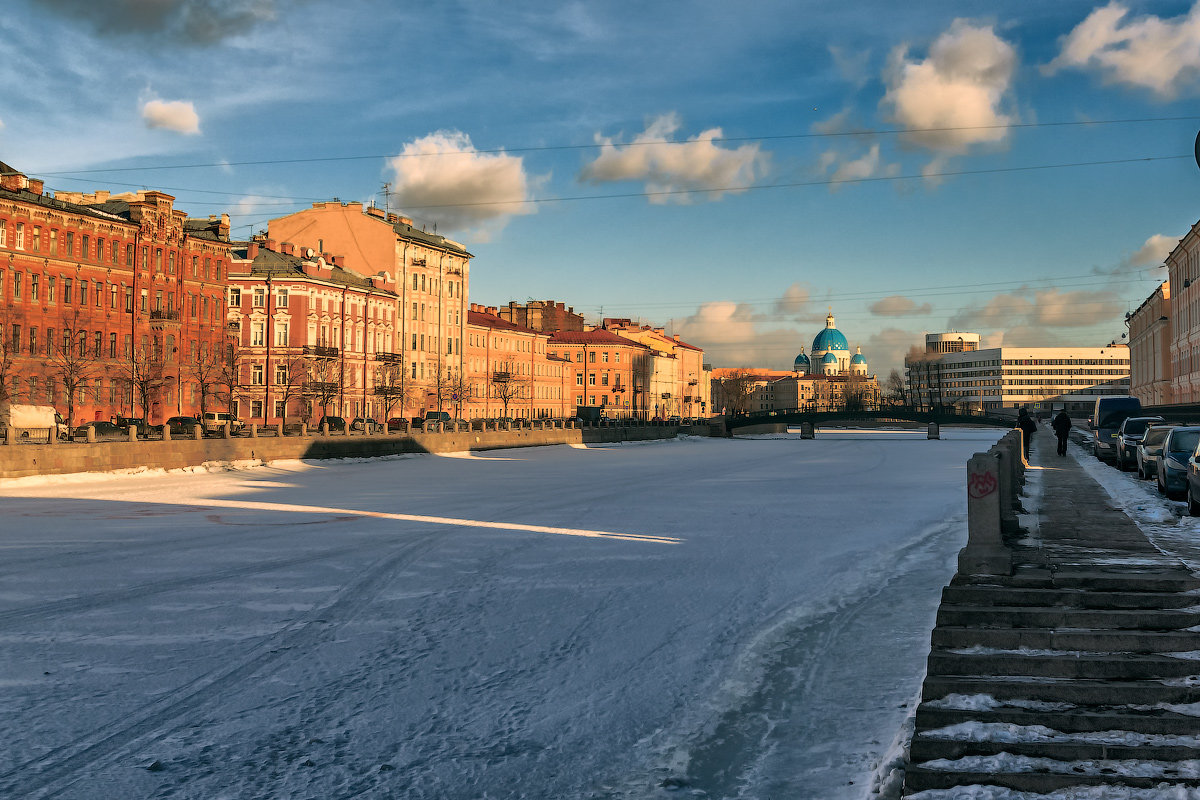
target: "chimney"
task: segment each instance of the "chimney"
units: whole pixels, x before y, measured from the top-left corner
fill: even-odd
[[[247,251],[247,257],[249,260],[253,260],[257,257],[259,250],[259,242],[252,241],[248,244]]]
[[[0,176],[0,188],[11,191],[19,191],[28,187],[28,179],[24,175],[17,173],[13,173]]]
[[[28,188],[31,193],[38,195],[42,195],[44,191],[44,181],[37,179],[28,179]]]
[[[319,255],[328,263],[333,263],[333,256],[328,252],[323,252]]]
[[[372,206],[366,209],[366,213],[369,215],[379,219],[386,219],[386,213],[384,210],[374,206]]]
[[[98,204],[102,204],[108,201],[110,197],[110,192],[106,190],[97,190],[95,194],[95,202]]]
[[[673,336],[673,340],[677,342],[680,342],[680,335],[676,334],[674,335]]]
[[[389,224],[393,224],[397,223],[399,218],[397,214],[391,213],[387,213],[386,219]]]
[[[398,222],[409,227],[413,226],[413,219],[403,216],[398,216]]]
[[[268,250],[275,252],[280,252],[279,245],[278,241],[269,237],[264,243],[264,247]]]

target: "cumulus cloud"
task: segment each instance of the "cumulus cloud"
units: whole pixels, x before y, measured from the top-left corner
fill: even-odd
[[[400,207],[418,210],[449,230],[473,232],[478,240],[499,229],[513,216],[535,213],[536,207],[530,202],[533,186],[538,180],[526,174],[523,158],[504,153],[480,153],[473,146],[469,136],[463,132],[442,130],[406,144],[400,154],[386,162],[394,174],[393,191]]]
[[[689,203],[697,195],[715,201],[728,193],[733,194],[750,185],[766,171],[768,156],[761,152],[758,144],[746,144],[733,149],[721,147],[713,141],[723,136],[721,128],[708,129],[684,142],[671,141],[682,124],[674,113],[658,117],[628,145],[615,145],[612,139],[596,134],[595,139],[601,149],[595,160],[584,166],[579,175],[579,180],[594,183],[625,181],[642,181],[649,193],[660,193],[649,198],[652,203]]]
[[[976,331],[986,335],[1004,331],[1004,344],[1013,344],[1014,333],[1023,329],[1045,331],[1049,328],[1079,328],[1121,319],[1123,308],[1119,295],[1112,291],[1061,291],[1057,289],[1034,290],[1023,287],[1013,292],[995,295],[982,306],[970,307],[951,317],[948,324],[951,329]]]
[[[1145,242],[1129,259],[1130,264],[1136,266],[1162,266],[1168,256],[1178,243],[1177,238],[1161,234],[1155,234],[1148,238]]]
[[[1015,49],[996,35],[991,26],[977,26],[959,18],[934,42],[926,59],[909,59],[906,45],[893,52],[885,77],[888,89],[880,105],[889,118],[907,129],[904,141],[943,154],[963,155],[972,145],[1004,141],[1014,116],[1002,110],[1011,100],[1011,83],[1017,60]]]
[[[143,103],[141,113],[147,127],[153,129],[163,129],[190,135],[200,134],[199,117],[191,101],[167,101],[152,99]]]
[[[903,375],[904,357],[912,346],[923,348],[924,341],[923,333],[889,327],[870,335],[862,346],[863,354],[867,359],[870,373],[878,375],[881,383],[893,369],[899,370]]]
[[[821,166],[827,169],[836,164],[837,166],[829,180],[830,191],[838,191],[843,183],[861,181],[880,176],[889,176],[899,174],[899,164],[883,164],[880,155],[880,147],[878,143],[871,146],[867,152],[857,158],[841,161],[842,154],[832,151],[823,154],[820,161]]]
[[[932,306],[928,302],[918,305],[913,299],[900,295],[893,295],[884,298],[869,306],[870,312],[877,316],[889,316],[894,317],[920,315],[926,315],[932,313]]]
[[[705,350],[706,360],[718,367],[766,367],[778,369],[789,369],[798,350],[805,342],[803,335],[792,329],[777,327],[764,330],[759,323],[760,316],[751,305],[729,301],[717,301],[704,304],[692,315],[681,320],[674,320],[672,330],[684,340]]]
[[[66,19],[88,25],[99,35],[119,37],[143,37],[153,42],[202,46],[247,33],[253,26],[276,19],[280,8],[296,4],[299,0],[103,0],[36,0],[38,5]]]
[[[1189,89],[1195,90],[1200,71],[1200,1],[1187,14],[1165,19],[1151,14],[1126,20],[1130,9],[1125,5],[1115,1],[1092,12],[1062,40],[1061,52],[1044,70],[1048,75],[1068,67],[1098,72],[1107,84],[1120,84],[1147,89],[1164,99],[1170,99]]]

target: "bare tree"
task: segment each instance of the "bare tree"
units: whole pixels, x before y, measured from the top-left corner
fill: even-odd
[[[904,378],[897,369],[892,369],[885,382],[884,387],[884,396],[889,405],[898,406],[906,406],[908,405]]]
[[[148,418],[151,400],[158,395],[164,381],[164,374],[162,356],[153,346],[146,344],[139,347],[131,344],[131,349],[117,367],[116,379],[127,388],[131,401],[137,403],[142,409],[141,418]]]
[[[221,387],[226,403],[226,411],[233,416],[234,403],[242,390],[242,368],[248,357],[248,351],[237,341],[230,339],[224,343],[223,352],[218,360],[218,368],[216,376],[216,384]]]
[[[749,369],[739,368],[730,371],[716,383],[719,390],[721,404],[725,411],[726,415],[731,417],[746,414],[758,379]]]
[[[404,407],[414,401],[413,390],[402,355],[384,354],[380,353],[376,357],[378,363],[375,369],[375,385],[374,394],[381,399],[384,405],[384,421],[391,417],[392,408],[399,402],[400,408],[400,416],[404,416]]]
[[[859,412],[867,410],[870,400],[870,394],[866,378],[857,374],[848,374],[844,383],[841,406],[846,412]]]
[[[329,416],[328,408],[330,403],[342,393],[342,362],[336,355],[336,348],[320,348],[321,351],[333,349],[334,355],[310,355],[305,358],[305,366],[306,380],[303,385],[303,394],[310,398],[314,404],[321,407],[323,416]]]
[[[649,352],[633,355],[633,362],[631,367],[634,396],[635,413],[639,411],[642,419],[646,419],[648,415],[648,404],[654,368],[654,356]],[[636,408],[640,400],[640,409]]]
[[[509,404],[521,397],[525,382],[521,376],[509,371],[494,371],[488,375],[490,393],[503,404],[503,417],[509,417]]]
[[[12,338],[12,326],[16,324],[17,316],[9,306],[0,307],[0,401],[18,399],[11,382],[16,376],[15,361],[20,351],[20,342]]]
[[[462,417],[462,407],[464,403],[469,403],[474,396],[475,390],[474,382],[469,379],[461,372],[453,371],[448,378],[449,398],[454,407],[454,415],[456,419]]]
[[[287,425],[288,408],[290,403],[304,396],[305,374],[305,360],[299,356],[283,356],[274,363],[274,373],[271,377],[274,388],[274,393],[281,405],[282,411],[280,415],[282,424]]]
[[[217,399],[224,375],[224,361],[220,343],[201,342],[196,350],[189,354],[185,367],[198,386],[200,394],[200,407],[201,419],[208,408],[208,398]]]
[[[74,309],[73,313],[62,317],[61,340],[48,342],[50,354],[47,365],[51,374],[62,383],[66,396],[67,409],[66,424],[73,429],[75,402],[81,388],[85,388],[97,372],[97,362],[88,348],[88,331],[81,325],[79,309]]]

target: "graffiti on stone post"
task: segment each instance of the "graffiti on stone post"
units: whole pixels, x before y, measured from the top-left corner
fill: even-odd
[[[997,476],[991,471],[987,472],[973,473],[969,475],[968,484],[968,492],[970,497],[976,499],[980,499],[988,496],[997,491],[998,487]]]

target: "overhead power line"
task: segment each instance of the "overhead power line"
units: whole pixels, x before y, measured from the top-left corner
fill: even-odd
[[[283,159],[208,162],[184,164],[104,168],[41,173],[47,176],[58,177],[81,174],[182,169],[223,168],[239,166],[263,166],[288,164],[388,159],[402,159],[487,154],[590,150],[610,145],[614,147],[637,147],[688,144],[696,140],[656,139],[619,142],[600,141],[586,144],[548,145],[462,150],[341,156],[324,156]],[[1016,123],[973,126],[955,126],[920,128],[887,128],[731,137],[717,137],[703,141],[715,143],[737,143],[872,136],[907,135],[1002,129],[1025,129],[1099,126],[1200,120],[1200,115],[1156,117]]]

